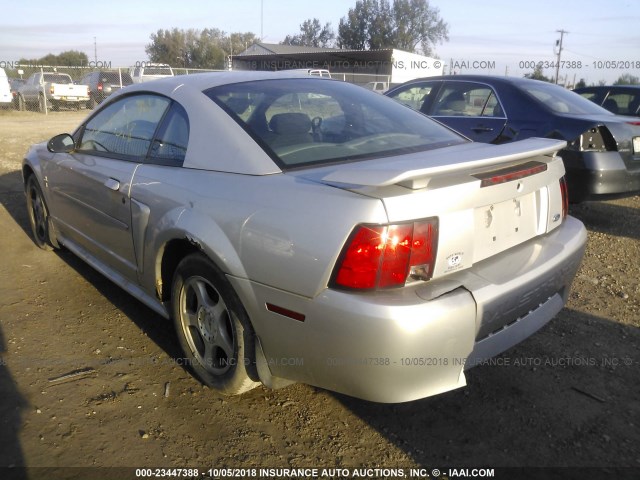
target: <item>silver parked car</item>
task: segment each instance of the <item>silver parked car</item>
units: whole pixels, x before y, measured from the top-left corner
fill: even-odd
[[[298,381],[373,401],[404,402],[465,386],[465,370],[520,342],[553,318],[563,307],[584,252],[586,232],[580,221],[568,216],[563,162],[555,153],[566,146],[562,140],[532,139],[499,146],[473,143],[428,118],[374,92],[339,81],[285,73],[227,72],[178,77],[132,86],[111,96],[70,135],[64,133],[31,148],[22,164],[28,209],[36,244],[43,248],[64,246],[163,316],[173,319],[186,362],[201,381],[225,394],[239,394],[261,383],[274,388]]]

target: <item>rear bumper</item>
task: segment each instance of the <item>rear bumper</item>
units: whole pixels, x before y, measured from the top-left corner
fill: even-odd
[[[640,192],[640,161],[634,161],[638,164],[632,169],[627,166],[618,152],[581,152],[582,158],[580,162],[570,161],[565,152],[561,155],[566,159],[565,163],[570,197],[573,203],[593,199],[602,199],[628,196]]]
[[[271,376],[301,382],[377,402],[404,402],[445,392],[465,385],[464,370],[519,343],[552,319],[565,304],[570,286],[582,259],[586,242],[586,232],[581,222],[569,217],[561,226],[546,236],[532,240],[441,280],[406,288],[370,294],[355,294],[327,289],[315,299],[303,298],[242,279],[230,278],[246,307],[262,346],[259,355],[269,368],[266,375],[262,369],[261,380],[268,385],[275,383]],[[267,302],[305,315],[304,322],[265,310]]]

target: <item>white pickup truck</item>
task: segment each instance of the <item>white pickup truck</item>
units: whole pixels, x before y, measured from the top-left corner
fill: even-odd
[[[170,77],[174,76],[174,73],[172,69],[168,64],[150,63],[143,63],[143,64],[130,68],[130,74],[134,83],[141,83],[158,79]]]
[[[24,86],[21,87],[18,93],[18,106],[19,110],[24,110],[28,107],[37,106],[40,111],[44,112],[45,108],[57,110],[61,107],[74,108],[79,109],[81,105],[85,105],[89,99],[88,85],[75,85],[69,75],[60,73],[48,72],[42,73],[38,72],[31,75],[28,79]]]

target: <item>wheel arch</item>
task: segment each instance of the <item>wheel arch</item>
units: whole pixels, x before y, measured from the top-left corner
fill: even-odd
[[[171,301],[171,295],[172,283],[175,272],[180,262],[187,256],[193,253],[202,252],[202,248],[185,238],[175,238],[166,242],[158,253],[156,264],[156,287],[157,295],[163,303]]]

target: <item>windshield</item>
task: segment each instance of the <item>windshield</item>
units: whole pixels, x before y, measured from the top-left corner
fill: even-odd
[[[462,137],[436,122],[389,99],[357,86],[343,82],[308,78],[254,81],[215,87],[204,92],[210,98],[225,109],[261,146],[281,168],[286,168],[389,156],[432,149],[467,142]]]
[[[535,82],[535,84],[528,83],[522,86],[522,89],[537,100],[556,113],[562,113],[578,115],[599,114],[611,114],[611,113],[576,93],[565,89],[556,85]]]

